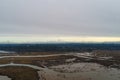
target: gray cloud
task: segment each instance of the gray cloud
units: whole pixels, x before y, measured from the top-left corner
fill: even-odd
[[[91,36],[116,36],[120,37],[120,22],[119,24],[120,18],[120,9],[119,11],[120,4],[119,6],[120,1],[118,0],[73,0],[0,0],[0,34],[33,34],[48,35],[46,34],[53,35],[58,35],[84,36],[82,35]]]

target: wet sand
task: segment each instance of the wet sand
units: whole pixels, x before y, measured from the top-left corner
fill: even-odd
[[[94,63],[75,63],[66,65],[52,66],[51,68],[52,70],[47,69],[43,71],[41,71],[39,72],[41,77],[44,78],[41,80],[120,80],[120,70],[113,68],[107,68],[101,65]]]

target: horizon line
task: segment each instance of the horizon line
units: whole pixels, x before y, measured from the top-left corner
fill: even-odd
[[[37,42],[120,42],[120,37],[97,37],[99,36],[96,37],[92,36],[94,37],[86,36],[0,36],[0,43],[3,42],[3,43],[8,42],[18,43],[22,43]]]

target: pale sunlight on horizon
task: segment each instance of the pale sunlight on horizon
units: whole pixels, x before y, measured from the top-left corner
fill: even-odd
[[[14,37],[8,36],[1,36],[0,38],[0,42],[6,42],[4,43],[9,42],[14,42],[23,43],[26,42],[24,43],[31,42],[120,42],[120,37],[97,37],[83,36],[12,36]]]

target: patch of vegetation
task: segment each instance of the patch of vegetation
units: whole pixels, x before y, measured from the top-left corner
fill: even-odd
[[[13,62],[13,63],[22,64],[29,64],[36,65],[42,67],[44,66],[42,65],[47,66],[55,65],[65,63],[65,60],[70,58],[74,58],[74,56],[68,55],[62,55],[60,56],[56,56],[42,57],[18,57],[14,58],[16,57],[4,58],[0,59],[0,64],[5,64]]]
[[[38,75],[37,70],[27,67],[24,67],[20,66],[22,67],[18,66],[9,66],[5,67],[0,67],[0,75],[4,75],[9,77],[13,79],[11,80],[39,80],[39,79]]]

